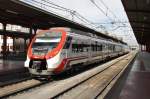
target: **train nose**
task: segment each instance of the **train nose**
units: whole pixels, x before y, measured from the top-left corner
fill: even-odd
[[[32,73],[34,75],[52,75],[52,71],[48,71],[50,70],[48,69],[46,60],[31,60],[30,66],[29,70],[31,74]]]
[[[32,62],[31,60],[32,64],[30,64],[30,68],[38,70],[47,70],[47,64],[46,60],[32,60]]]

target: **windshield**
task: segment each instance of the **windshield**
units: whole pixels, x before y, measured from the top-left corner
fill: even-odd
[[[32,48],[42,48],[40,49],[44,48],[53,49],[51,48],[56,48],[56,47],[58,43],[59,42],[35,42],[32,46]]]
[[[33,54],[44,55],[49,51],[50,51],[58,46],[59,43],[61,39],[61,33],[57,32],[47,32],[36,36],[36,39],[32,45],[32,48]]]

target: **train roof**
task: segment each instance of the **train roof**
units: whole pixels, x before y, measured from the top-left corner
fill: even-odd
[[[62,29],[66,31],[71,31],[71,32],[74,32],[82,35],[86,35],[86,36],[95,37],[96,38],[96,35],[98,39],[100,37],[101,39],[108,40],[108,41],[113,41],[114,42],[120,43],[125,45],[127,45],[127,43],[123,42],[123,41],[119,40],[118,39],[116,40],[116,38],[112,39],[111,38],[107,38],[107,37],[103,36],[103,34],[99,32],[99,34],[95,34],[91,32],[81,31],[81,30],[78,30],[73,28],[69,28],[69,27],[53,27],[49,29]],[[104,35],[105,35],[105,34]],[[115,40],[114,40],[115,39]]]

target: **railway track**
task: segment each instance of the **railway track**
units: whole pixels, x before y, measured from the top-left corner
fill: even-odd
[[[21,82],[28,80],[32,78],[30,75],[20,78],[18,78],[6,81],[1,82],[0,84],[0,88],[10,85]]]
[[[125,57],[119,59],[115,62],[109,66],[105,69],[96,73],[97,74],[93,75],[87,79],[74,86],[71,87],[67,90],[56,95],[50,98],[63,99],[77,99],[75,98],[82,99],[92,99],[97,98],[102,99],[104,98],[104,94],[105,92],[106,93],[105,89],[109,90],[107,88],[107,87],[111,88],[112,83],[111,83],[112,81],[117,79],[125,69],[126,68],[128,64],[127,62],[131,63],[129,62],[134,58],[130,55],[126,55]],[[122,66],[120,65],[124,64],[124,66]],[[103,95],[100,94],[102,94],[103,92]]]
[[[131,53],[120,57],[116,59],[106,63],[102,65],[87,71],[76,76],[61,80],[56,81],[52,83],[48,83],[40,87],[38,87],[34,88],[33,87],[33,86],[37,86],[42,84],[42,83],[38,81],[34,81],[36,83],[32,85],[33,84],[31,83],[31,84],[27,82],[27,83],[20,84],[20,86],[24,85],[23,89],[25,90],[30,85],[30,89],[31,87],[34,89],[30,91],[29,90],[19,94],[12,96],[11,95],[11,99],[16,99],[14,98],[23,99],[29,98],[27,99],[33,99],[33,97],[37,99],[41,99],[42,98],[46,99],[51,98],[61,98],[67,99],[65,98],[73,99],[77,98],[79,99],[83,99],[83,97],[86,97],[86,99],[90,99],[94,97],[98,97],[100,93],[102,93],[110,83],[110,82],[114,80],[125,67],[126,66],[120,66],[120,68],[119,69],[115,69],[120,65],[123,64],[127,65],[127,62],[129,62],[134,58],[135,54]],[[11,92],[14,92],[18,89],[15,89]],[[92,94],[93,90],[95,94]],[[96,90],[94,89],[92,88],[96,88]],[[111,73],[108,72],[113,72]],[[24,87],[27,86],[26,88]],[[83,94],[80,93],[85,93]],[[30,82],[32,81],[28,81]],[[100,86],[99,84],[100,82]],[[90,91],[90,95],[89,93]],[[115,74],[112,74],[113,73]]]
[[[7,86],[0,87],[0,99],[3,98],[7,97],[11,95],[14,95],[15,94],[23,91],[34,87],[39,86],[48,82],[49,81],[42,81],[31,78],[30,79],[26,79],[26,80],[15,83],[10,85],[5,85]]]
[[[7,72],[7,70],[0,73],[0,79],[1,77],[0,82],[0,87],[5,87],[3,86],[14,84],[18,82],[21,82],[27,80],[31,78],[29,73],[27,69],[23,68],[19,69],[9,71],[9,69]]]
[[[74,87],[66,92],[62,94],[60,94],[54,97],[55,98],[60,99],[58,98],[63,99],[69,99],[67,98],[73,99],[77,99],[75,98],[82,99],[104,99],[105,95],[106,95],[117,80],[127,67],[128,65],[134,57],[132,57],[131,55],[126,57],[122,60],[117,62],[105,70],[95,75],[89,79],[85,81],[81,84],[77,86]],[[125,65],[122,65],[123,64]]]

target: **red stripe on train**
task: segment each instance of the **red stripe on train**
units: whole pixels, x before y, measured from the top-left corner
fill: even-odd
[[[72,60],[73,61],[87,58],[88,57],[73,57],[76,59],[71,58],[73,59],[69,58],[63,59],[63,60],[59,66],[54,70],[54,73],[58,73],[64,70],[65,69],[65,65],[69,64]]]

